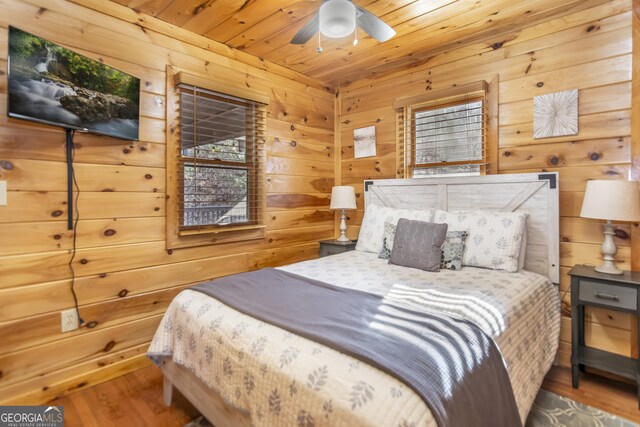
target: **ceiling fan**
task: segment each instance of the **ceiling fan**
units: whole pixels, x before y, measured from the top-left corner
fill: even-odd
[[[360,27],[367,33],[380,42],[384,42],[388,40],[396,34],[395,30],[375,15],[361,7],[357,6],[350,0],[324,0],[318,12],[291,40],[291,44],[305,44],[318,32],[330,38],[343,38],[354,32],[354,45],[357,45],[357,39],[356,28]],[[322,52],[322,48],[318,46],[318,53]]]

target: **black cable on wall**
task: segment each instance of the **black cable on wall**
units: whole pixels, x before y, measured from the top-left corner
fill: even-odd
[[[71,278],[71,284],[70,289],[73,297],[75,309],[78,317],[79,327],[83,325],[84,321],[80,315],[78,300],[75,288],[75,272],[73,264],[76,255],[77,245],[77,228],[79,220],[79,216],[78,201],[80,193],[80,189],[77,180],[74,167],[75,153],[75,146],[73,142],[73,139],[75,135],[75,130],[67,129],[67,152],[70,153],[70,158],[68,158],[68,167],[70,172],[68,176],[70,187],[71,183],[75,187],[76,193],[75,200],[70,198],[68,209],[74,211],[75,215],[75,219],[72,226],[72,244],[71,257],[68,264]],[[71,215],[69,215],[69,221],[71,224]]]

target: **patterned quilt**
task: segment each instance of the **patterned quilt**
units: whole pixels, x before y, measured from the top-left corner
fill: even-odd
[[[343,354],[242,314],[203,294],[187,290],[175,298],[160,325],[148,352],[150,356],[170,355],[176,363],[187,367],[198,377],[218,392],[227,403],[250,412],[255,426],[435,426],[435,421],[427,406],[417,394],[397,380],[379,370]],[[431,273],[388,264],[375,254],[353,251],[347,253],[281,267],[286,271],[336,285],[384,295],[395,285],[409,286],[428,300],[431,307],[473,321],[496,341],[505,359],[521,417],[525,419],[545,374],[553,361],[558,343],[560,316],[560,301],[555,287],[544,277],[530,272],[509,273],[475,268]]]

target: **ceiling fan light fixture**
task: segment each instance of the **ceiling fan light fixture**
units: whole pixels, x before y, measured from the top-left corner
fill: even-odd
[[[321,5],[319,12],[319,25],[320,31],[324,35],[331,38],[342,38],[354,32],[356,28],[356,8],[354,4],[347,0],[328,0]]]

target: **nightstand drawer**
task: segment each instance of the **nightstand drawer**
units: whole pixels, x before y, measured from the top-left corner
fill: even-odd
[[[320,252],[320,257],[331,256],[329,255],[334,255],[346,252],[343,248],[335,247],[321,247]]]
[[[320,240],[320,249],[319,253],[320,257],[330,256],[343,253],[354,250],[357,243],[357,241],[348,241],[344,242],[335,240]]]
[[[596,303],[613,307],[633,310],[637,310],[637,289],[628,287],[606,284],[584,280],[580,281],[579,299],[583,301]]]

